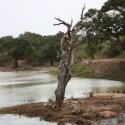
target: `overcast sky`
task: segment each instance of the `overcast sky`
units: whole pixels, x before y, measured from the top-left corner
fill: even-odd
[[[84,3],[86,4],[86,8],[85,11],[86,11],[90,8],[95,8],[100,9],[104,2],[108,0],[0,0],[0,37],[10,35],[17,37],[18,35],[27,31],[34,32],[43,35],[50,35],[55,34],[59,31],[63,31],[63,33],[66,29],[62,26],[53,26],[54,23],[58,23],[57,22],[54,18],[54,17],[58,17],[68,22],[70,22],[72,17],[74,23],[79,19],[81,12],[81,10],[84,5]]]

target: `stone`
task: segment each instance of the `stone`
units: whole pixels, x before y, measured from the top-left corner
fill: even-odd
[[[99,113],[99,117],[106,119],[116,116],[118,114],[116,112],[108,111],[103,111]]]
[[[85,125],[86,122],[85,121],[83,118],[79,118],[76,122],[77,125]]]
[[[124,118],[125,120],[124,116],[125,118],[124,114],[121,113],[121,114],[117,116],[118,122],[124,122]]]

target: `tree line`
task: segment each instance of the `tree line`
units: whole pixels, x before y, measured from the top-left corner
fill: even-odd
[[[1,37],[0,40],[0,59],[1,65],[3,65],[12,62],[14,63],[14,67],[17,68],[18,68],[18,62],[19,60],[23,60],[25,61],[27,65],[40,65],[46,63],[50,63],[50,65],[54,65],[54,62],[58,61],[57,54],[57,50],[58,50],[60,46],[60,42],[59,42],[63,34],[64,33],[60,32],[55,35],[43,36],[35,33],[27,32],[23,33],[25,34],[21,34],[16,38],[11,37],[13,36],[9,36]]]
[[[95,9],[91,8],[84,14],[83,21],[78,23],[79,27],[85,36],[83,41],[78,49],[76,49],[76,53],[75,55],[80,61],[84,58],[89,58],[93,59],[98,58],[102,58],[125,57],[125,0],[108,0],[108,1],[104,3],[100,10]],[[50,65],[54,65],[54,62],[60,61],[57,57],[57,51],[60,51],[60,42],[64,34],[63,32],[58,32],[57,34],[53,35],[43,36],[39,34],[28,32],[23,33],[25,34],[20,34],[16,39],[11,36],[0,37],[0,65],[5,65],[11,62],[15,63],[14,64],[15,69],[16,68],[18,67],[18,62],[19,60],[23,60],[25,61],[27,65],[41,65],[45,63],[50,63]],[[75,41],[79,37],[79,33],[74,37]]]

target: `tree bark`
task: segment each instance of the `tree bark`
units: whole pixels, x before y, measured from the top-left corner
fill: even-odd
[[[57,88],[55,92],[56,98],[56,106],[55,104],[56,107],[54,108],[58,108],[62,107],[63,102],[65,93],[65,91],[67,84],[71,77],[70,75],[65,72],[68,72],[66,68],[65,67],[58,77],[58,84]]]
[[[57,109],[62,107],[63,102],[66,88],[67,85],[72,76],[71,73],[71,68],[74,55],[74,50],[72,51],[73,50],[69,50],[66,55],[68,56],[66,57],[64,62],[64,60],[61,60],[60,66],[60,70],[58,78],[58,85],[56,91],[55,89],[56,101],[55,108]]]
[[[60,71],[58,77],[58,85],[56,91],[55,89],[56,102],[54,108],[58,109],[61,108],[64,100],[64,98],[66,87],[68,83],[72,76],[71,73],[71,67],[73,63],[74,55],[74,50],[70,49],[69,48],[69,51],[67,47],[68,52],[67,50],[66,53],[62,59],[60,63]]]

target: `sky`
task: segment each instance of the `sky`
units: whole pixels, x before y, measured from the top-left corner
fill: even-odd
[[[0,37],[6,36],[10,35],[14,37],[18,37],[18,35],[23,33],[26,32],[30,32],[39,34],[44,35],[53,35],[59,32],[60,31],[64,32],[66,31],[66,27],[62,26],[53,26],[53,24],[58,23],[54,18],[56,17],[61,19],[69,23],[71,22],[71,19],[73,19],[73,23],[75,24],[80,18],[81,11],[85,3],[86,6],[85,11],[85,13],[88,9],[93,8],[100,9],[104,2],[108,1],[106,0],[0,0]]]

